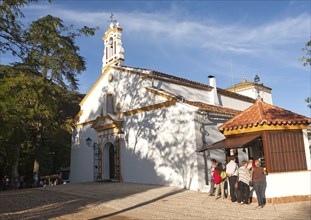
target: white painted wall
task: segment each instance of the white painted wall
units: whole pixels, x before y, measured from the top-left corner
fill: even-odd
[[[178,95],[184,96],[183,97],[187,100],[204,102],[209,104],[213,104],[210,96],[210,92],[206,90],[203,90],[185,86],[174,84],[169,82],[159,81],[155,81],[154,85],[155,87],[170,91]]]
[[[267,185],[266,192],[266,198],[284,197],[291,196],[307,195],[311,195],[311,171],[299,171],[295,172],[277,173],[272,173],[266,176]]]
[[[118,71],[116,79],[111,85],[115,88],[117,101],[121,101],[122,112],[143,107],[167,101],[167,99],[147,91],[145,88],[151,86],[151,80],[144,80],[140,75],[134,74]]]
[[[263,101],[269,104],[273,104],[272,100],[272,96],[271,92],[262,88],[261,89],[259,92],[259,96],[263,99]],[[255,87],[252,87],[247,89],[238,91],[237,93],[243,95],[250,97],[254,99],[256,99],[258,95],[256,90]]]
[[[221,94],[218,93],[218,96],[220,100],[220,105],[224,107],[231,108],[233,109],[242,111],[251,106],[253,103],[248,102],[231,98],[232,97],[225,96]]]
[[[125,130],[126,141],[125,146],[121,151],[121,171],[124,182],[131,182],[153,184],[176,186],[194,190],[198,190],[197,155],[195,151],[195,147],[196,143],[194,131],[193,112],[181,104],[177,103],[177,105],[166,108],[159,109],[151,112],[140,113],[132,116],[126,117]]]
[[[121,103],[122,111],[126,111],[162,102],[167,101],[167,99],[149,92],[145,88],[146,86],[150,86],[151,82],[144,80],[138,75],[116,70],[112,68],[103,78],[92,92],[84,102],[80,109],[84,111],[83,112],[78,123],[88,122],[88,121],[93,120],[98,116],[102,110],[105,115],[106,113],[106,96],[108,92],[112,92],[115,96],[115,108],[118,101],[122,102]],[[113,73],[113,78],[112,82],[108,82],[108,76]]]
[[[87,99],[86,99],[81,107],[81,110],[83,110],[83,114],[80,117],[80,119],[78,123],[89,122],[87,121],[93,120],[99,115],[102,109],[104,109],[104,114],[106,110],[105,104],[106,100],[106,95],[108,91],[112,91],[114,92],[112,87],[108,85],[108,77],[112,72],[113,74],[113,70],[110,70],[98,84],[94,89],[89,95]]]
[[[202,102],[212,105],[214,105],[214,100],[213,96],[215,94],[211,91],[203,90],[195,88],[184,86],[179,85],[168,82],[159,81],[155,81],[154,85],[159,88],[167,90],[179,95],[183,96],[186,100]],[[222,95],[218,93],[219,105],[225,107],[243,111],[244,110],[252,105],[253,103],[248,102],[230,97]]]
[[[71,155],[70,168],[70,182],[74,183],[81,182],[90,182],[94,180],[94,163],[94,150],[92,147],[88,147],[85,140],[89,137],[94,141],[98,143],[97,140],[97,135],[95,131],[88,126],[83,127],[75,129],[73,132],[72,141]]]

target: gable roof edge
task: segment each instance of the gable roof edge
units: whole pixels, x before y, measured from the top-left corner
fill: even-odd
[[[115,68],[112,66],[108,66],[100,76],[95,83],[88,92],[85,96],[81,101],[79,104],[79,106],[82,106],[85,101],[86,101],[89,96],[94,90],[104,77],[110,69]]]

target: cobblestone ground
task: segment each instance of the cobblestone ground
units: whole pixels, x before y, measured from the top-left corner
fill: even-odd
[[[0,193],[0,204],[1,206],[0,219],[110,219],[311,219],[311,201],[279,204],[267,204],[263,209],[256,209],[257,204],[243,205],[237,204],[225,199],[219,199],[215,202],[215,197],[210,197],[205,193],[196,192],[172,187],[165,187],[150,185],[131,184],[121,183],[87,183],[83,184],[71,184],[42,188],[4,191]]]

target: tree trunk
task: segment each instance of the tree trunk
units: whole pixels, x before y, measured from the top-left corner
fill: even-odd
[[[34,162],[33,169],[33,173],[34,173],[38,174],[39,172],[39,168],[40,164],[37,156],[36,155]]]
[[[11,176],[12,179],[11,180],[12,185],[18,182],[19,178],[18,168],[19,166],[20,150],[20,145],[18,144],[14,144],[14,161],[12,165]]]
[[[35,173],[39,176],[40,160],[40,151],[42,135],[41,133],[41,129],[39,128],[37,131],[35,142],[35,155],[33,169],[33,173]]]

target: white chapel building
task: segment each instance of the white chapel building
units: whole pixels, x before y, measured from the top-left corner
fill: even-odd
[[[222,140],[226,137],[219,131],[218,127],[255,103],[258,96],[262,98],[264,102],[272,105],[272,99],[271,88],[260,84],[258,80],[251,82],[244,80],[239,84],[226,90],[216,87],[216,77],[209,75],[209,83],[197,82],[152,70],[141,68],[136,68],[124,65],[124,50],[122,44],[122,30],[118,23],[112,23],[103,38],[104,42],[104,55],[102,61],[102,71],[98,79],[80,103],[80,111],[75,119],[75,125],[73,129],[71,159],[70,181],[73,183],[99,181],[114,181],[175,186],[193,190],[206,191],[209,187],[209,170],[211,157],[222,163],[226,163],[226,154],[224,148],[211,151],[200,151],[202,147]],[[248,159],[249,154],[248,149],[238,148],[239,160]]]

